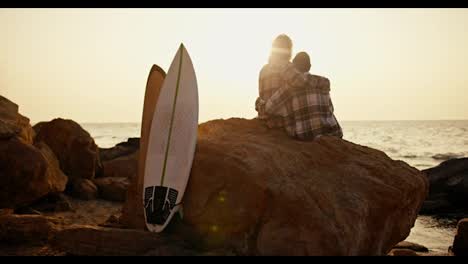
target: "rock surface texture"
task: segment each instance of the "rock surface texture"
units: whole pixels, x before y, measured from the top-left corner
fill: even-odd
[[[184,198],[184,224],[190,228],[197,239],[207,248],[233,248],[238,254],[269,255],[385,255],[399,242],[407,237],[428,192],[429,184],[424,174],[403,162],[392,160],[383,152],[332,137],[325,137],[309,142],[298,141],[290,138],[282,131],[269,129],[260,121],[233,118],[226,120],[215,120],[199,125],[197,148],[190,178]],[[125,213],[131,216],[136,214],[130,210]],[[142,197],[129,197],[138,201]]]

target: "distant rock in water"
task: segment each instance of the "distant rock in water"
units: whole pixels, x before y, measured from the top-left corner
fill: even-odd
[[[430,190],[429,195],[422,208],[421,213],[428,214],[440,214],[455,213],[456,211],[463,210],[468,212],[468,204],[465,202],[468,201],[468,158],[461,158],[459,159],[452,159],[443,162],[437,166],[423,171],[427,176],[430,183]]]
[[[60,166],[64,173],[71,179],[76,178],[93,179],[96,171],[100,166],[98,148],[90,134],[86,131],[77,123],[71,120],[58,118],[48,122],[41,122],[34,127],[38,131],[34,142],[38,142],[42,141],[50,147],[57,157],[60,162]]]
[[[425,176],[416,169],[401,161],[392,160],[383,152],[333,137],[324,137],[312,142],[298,141],[290,138],[281,130],[268,129],[259,120],[233,119],[215,120],[199,125],[198,140],[190,178],[183,202],[184,210],[183,226],[191,235],[190,239],[207,248],[231,248],[239,254],[258,255],[385,255],[399,242],[405,239],[413,226],[420,208],[428,192],[428,182]],[[127,217],[133,217],[139,214],[129,208]],[[132,197],[128,199],[136,199],[135,204],[141,203],[142,197]]]
[[[441,154],[437,154],[432,156],[433,159],[438,160],[447,160],[459,158],[463,157],[463,154],[451,153],[445,153]]]

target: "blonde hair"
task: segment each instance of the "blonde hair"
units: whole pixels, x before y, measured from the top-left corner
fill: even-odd
[[[276,57],[279,59],[284,59],[288,61],[291,59],[292,55],[292,45],[293,47],[292,40],[285,34],[280,34],[273,40],[271,53],[269,57]]]

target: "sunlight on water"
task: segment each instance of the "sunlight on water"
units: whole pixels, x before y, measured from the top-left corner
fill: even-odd
[[[438,221],[429,216],[419,216],[406,241],[417,243],[425,246],[432,251],[441,252],[448,252],[448,247],[452,245],[454,237],[456,233],[456,226],[451,226],[441,225]]]
[[[102,148],[107,148],[112,147],[121,142],[126,141],[131,137],[140,137],[140,130],[141,128],[140,123],[86,123],[81,126],[89,132],[94,139],[97,145]]]
[[[468,149],[466,143],[468,140],[468,121],[380,121],[376,122],[364,121],[350,121],[342,123],[345,139],[358,144],[364,145],[384,151],[390,157],[397,160],[402,160],[419,169],[426,169],[437,165],[446,159],[468,156]]]

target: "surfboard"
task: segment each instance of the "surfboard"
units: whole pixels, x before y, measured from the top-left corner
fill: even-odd
[[[173,216],[181,207],[181,203],[189,178],[196,145],[198,122],[198,90],[196,77],[193,65],[186,48],[181,44],[171,64],[160,90],[149,131],[148,146],[144,168],[143,200],[145,221],[149,231],[160,232],[167,226]]]
[[[130,228],[145,229],[146,225],[144,218],[144,210],[140,198],[143,192],[143,182],[146,157],[148,146],[148,141],[151,124],[160,90],[162,86],[166,73],[162,68],[155,64],[151,68],[146,83],[145,92],[142,115],[140,137],[140,143],[137,173],[136,177],[132,181],[127,192],[130,199],[127,199],[123,207],[121,221],[126,226]]]

